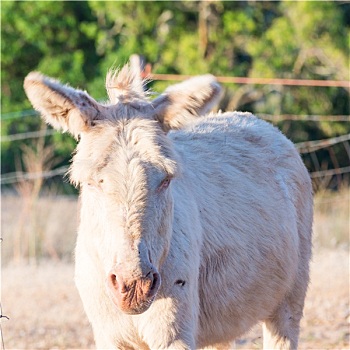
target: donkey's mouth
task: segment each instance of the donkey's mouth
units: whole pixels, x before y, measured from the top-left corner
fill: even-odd
[[[117,277],[115,274],[111,273],[108,279],[108,287],[109,295],[112,301],[118,308],[122,312],[133,315],[140,314],[149,309],[155,298],[161,283],[161,279],[159,274],[155,272],[152,272],[143,277],[126,282]]]
[[[131,315],[136,315],[141,314],[147,311],[151,306],[155,298],[155,296],[154,296],[148,300],[144,301],[141,303],[137,305],[133,305],[133,307],[126,307],[122,305],[117,305],[120,311],[121,311],[126,314]]]

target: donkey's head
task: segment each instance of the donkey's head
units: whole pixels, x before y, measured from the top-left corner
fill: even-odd
[[[107,74],[106,86],[110,100],[107,104],[99,104],[85,92],[71,88],[38,73],[30,73],[25,79],[24,88],[33,105],[51,125],[58,129],[67,130],[80,140],[75,153],[70,171],[71,182],[81,187],[82,209],[80,235],[85,235],[87,240],[91,240],[91,249],[95,249],[99,260],[107,278],[107,289],[114,303],[124,312],[134,314],[144,312],[151,304],[161,283],[161,277],[158,271],[168,253],[172,230],[173,203],[171,191],[171,183],[179,174],[179,162],[167,133],[171,129],[180,128],[190,120],[207,112],[217,100],[220,89],[213,76],[208,75],[191,79],[171,87],[152,101],[147,99],[138,73],[125,66],[121,71]]]

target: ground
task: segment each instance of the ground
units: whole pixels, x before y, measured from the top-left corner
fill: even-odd
[[[74,284],[74,270],[72,255],[76,226],[76,218],[77,204],[76,200],[58,198],[54,200],[40,199],[35,214],[36,220],[29,225],[28,221],[17,218],[22,198],[2,197],[2,265],[1,294],[2,314],[8,316],[9,320],[2,318],[1,323],[5,349],[90,349],[94,348],[92,331],[86,317],[77,291]],[[349,189],[339,194],[323,194],[316,199],[314,229],[314,254],[311,267],[311,281],[307,296],[301,330],[299,349],[349,349],[350,323],[349,300]],[[261,327],[257,325],[248,333],[236,341],[236,349],[262,349]],[[33,232],[41,232],[36,241],[37,251],[31,258],[32,263],[28,264],[28,258],[20,259],[17,254],[30,254],[30,245]],[[21,246],[15,246],[17,234],[20,239]],[[22,232],[20,237],[19,232],[20,227]]]
[[[94,347],[92,332],[83,310],[81,302],[73,282],[74,269],[72,264],[51,261],[35,266],[7,265],[2,271],[2,288],[3,314],[9,316],[10,320],[2,320],[2,327],[5,349],[65,349],[69,348],[82,349],[90,349]],[[345,249],[321,250],[314,257],[312,264],[312,277],[305,307],[305,315],[301,327],[300,349],[349,349],[349,254]],[[260,328],[258,325],[249,333],[238,340],[235,346],[239,349],[254,349],[261,348],[262,341]]]

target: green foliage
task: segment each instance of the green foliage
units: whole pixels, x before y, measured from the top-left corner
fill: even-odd
[[[24,77],[32,70],[37,70],[80,88],[85,89],[98,100],[105,100],[104,77],[110,67],[123,65],[133,53],[142,54],[156,73],[201,74],[209,72],[216,75],[235,76],[347,80],[349,76],[349,57],[350,3],[322,1],[96,1],[1,1],[1,91],[2,135],[6,135],[38,130],[42,122],[36,117],[8,118],[9,113],[31,109],[22,87]],[[245,87],[226,85],[225,100],[220,108],[232,107],[257,113],[284,114],[349,114],[349,89],[338,88],[288,87],[255,86]],[[333,136],[350,131],[349,125],[344,123],[294,122],[290,124],[278,124],[294,142]],[[14,157],[19,156],[20,142],[2,142],[2,172],[15,171]],[[57,155],[67,162],[74,147],[74,142],[69,136],[57,134],[47,139],[47,143],[55,143]],[[153,82],[150,87],[161,91],[167,84],[163,82]],[[339,157],[342,166],[348,160],[345,153]]]

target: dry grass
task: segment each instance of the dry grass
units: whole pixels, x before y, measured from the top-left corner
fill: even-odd
[[[39,266],[18,265],[18,266],[9,265],[2,269],[2,291],[3,313],[11,319],[2,321],[5,349],[63,349],[72,348],[87,349],[93,347],[93,339],[91,329],[84,313],[82,305],[73,282],[74,270],[73,265],[61,262],[56,263],[52,262],[42,262]]]
[[[3,314],[9,316],[11,320],[2,320],[2,325],[6,349],[65,349],[69,348],[84,349],[94,348],[92,333],[73,282],[74,269],[72,263],[72,253],[75,239],[77,202],[57,197],[54,201],[46,198],[40,200],[36,221],[42,235],[43,258],[37,265],[21,264],[14,264],[11,259],[13,249],[11,233],[16,226],[16,212],[20,206],[20,198],[2,197],[2,235],[4,239],[2,250],[5,263],[2,269],[2,300]],[[306,302],[300,342],[300,349],[349,349],[349,191],[345,190],[338,194],[323,193],[316,198],[314,229],[315,227],[314,255],[312,266],[311,283]],[[237,348],[252,349],[261,348],[261,334],[260,327],[256,327],[237,342]]]
[[[314,241],[315,249],[322,247],[334,248],[340,246],[345,248],[349,248],[349,231],[350,201],[350,188],[343,188],[340,192],[336,193],[328,191],[319,192],[315,198],[314,217]]]
[[[65,349],[69,348],[86,349],[93,348],[93,341],[92,332],[85,315],[77,292],[73,282],[73,264],[46,262],[36,266],[19,266],[7,265],[2,272],[2,289],[3,311],[11,319],[2,321],[6,349]],[[323,250],[315,255],[312,267],[312,281],[307,297],[300,341],[300,349],[349,349],[349,255],[347,251],[340,249],[335,250]],[[261,348],[261,332],[260,327],[255,327],[251,332],[237,342],[237,349],[254,349]]]
[[[1,202],[1,235],[3,239],[2,246],[2,264],[5,265],[9,262],[14,260],[19,261],[16,251],[27,252],[24,248],[28,243],[29,238],[36,241],[30,244],[35,244],[36,254],[36,259],[44,258],[47,259],[72,261],[72,254],[75,242],[78,221],[77,204],[77,197],[65,197],[55,196],[39,198],[33,207],[30,213],[30,221],[28,218],[28,212],[23,212],[26,206],[21,197],[10,195],[2,195]],[[33,258],[23,253],[20,258],[22,261],[32,263]],[[15,247],[18,243],[16,239],[16,234],[20,234],[20,242],[24,247]],[[25,218],[27,219],[23,224]]]

